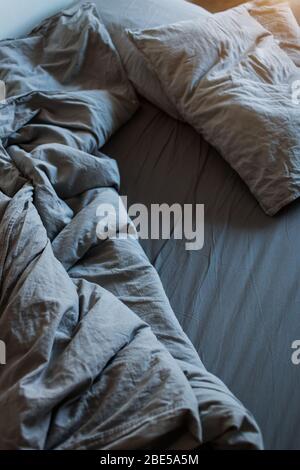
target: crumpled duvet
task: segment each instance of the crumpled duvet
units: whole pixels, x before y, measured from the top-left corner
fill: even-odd
[[[6,343],[8,363],[0,368],[0,449],[123,449],[156,448],[191,449],[208,442],[215,448],[262,448],[262,442],[259,430],[252,416],[218,379],[206,371],[192,345],[183,332],[172,311],[157,274],[135,238],[99,240],[96,235],[96,209],[100,203],[119,204],[119,175],[116,163],[98,150],[113,132],[134,114],[137,104],[135,95],[125,76],[114,47],[93,6],[85,3],[82,7],[68,10],[47,20],[27,37],[0,43],[0,78],[7,84],[8,100],[0,105],[0,338]]]

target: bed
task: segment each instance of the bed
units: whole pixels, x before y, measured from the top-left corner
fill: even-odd
[[[23,422],[15,417],[1,442],[1,448],[89,448],[122,449],[156,447],[189,449],[207,443],[216,448],[262,448],[262,442],[256,422],[262,431],[265,447],[272,449],[299,449],[298,421],[300,417],[298,403],[299,370],[291,361],[292,342],[300,337],[297,284],[299,275],[297,241],[300,208],[297,201],[272,218],[266,215],[239,176],[191,126],[163,111],[143,97],[138,95],[139,107],[131,100],[132,116],[126,118],[123,105],[116,114],[119,123],[98,139],[99,157],[106,155],[116,160],[120,173],[120,194],[128,196],[128,203],[143,203],[148,207],[154,203],[205,204],[205,242],[202,251],[186,251],[184,240],[141,240],[146,257],[135,239],[119,244],[113,241],[98,246],[79,233],[78,240],[71,235],[81,228],[76,223],[59,236],[59,230],[67,224],[58,217],[46,207],[42,194],[40,204],[35,204],[52,242],[54,257],[47,252],[54,273],[58,272],[66,293],[72,291],[74,283],[85,316],[89,317],[94,301],[91,285],[100,285],[101,303],[114,318],[114,332],[108,315],[105,322],[111,343],[119,336],[118,355],[111,349],[103,359],[101,349],[96,349],[103,362],[101,371],[94,356],[84,349],[94,367],[92,374],[80,360],[74,365],[67,356],[65,367],[82,367],[82,376],[78,382],[65,376],[58,394],[51,396],[53,365],[51,357],[51,341],[58,341],[53,354],[58,354],[70,332],[72,320],[65,320],[49,340],[47,352],[32,356],[47,379],[43,384],[43,400],[38,400],[32,387],[27,395],[16,388],[12,395],[6,380],[12,380],[14,368],[2,376],[0,406],[7,410],[7,403],[17,403],[24,416]],[[32,141],[47,146],[53,135],[35,134],[50,119],[46,112],[43,119],[31,114],[32,124],[20,131],[18,126],[4,134],[5,145],[22,175],[32,181],[32,172],[21,163],[22,152],[32,153]],[[144,7],[138,2],[128,2],[96,0],[97,9],[114,42],[114,28],[110,26],[112,18],[132,17],[145,28]],[[148,343],[146,362],[156,354],[157,373],[161,378],[169,360],[172,364],[166,378],[166,393],[181,385],[182,400],[172,396],[174,406],[170,412],[164,393],[158,392],[157,383],[138,367],[133,351],[143,354],[141,345]],[[79,183],[76,177],[67,194],[60,195],[66,176],[61,174],[56,159],[49,161],[57,170],[46,169],[46,174],[50,181],[47,191],[53,186],[68,207],[77,215],[94,200],[90,195],[81,199],[74,188]],[[85,191],[101,186],[100,199],[107,196],[115,204],[119,182],[116,168],[103,157],[99,180],[83,184]],[[125,426],[126,417],[136,409],[136,401],[125,403],[116,418],[113,414],[117,401],[126,388],[122,375],[127,378],[128,393],[132,393],[132,386],[146,380],[146,390],[138,398],[145,413],[141,413]],[[180,16],[188,20],[201,11],[195,4],[186,10],[185,3],[177,0],[177,11],[170,12],[170,23]],[[74,345],[76,355],[93,328],[104,341],[104,334],[92,322]],[[161,9],[149,6],[146,17],[150,27],[161,23]],[[28,208],[31,188],[27,188],[15,203]],[[96,393],[113,397],[99,406]],[[52,109],[52,125],[65,127]],[[33,385],[42,379],[32,369],[30,373]],[[49,250],[45,234],[41,234],[43,250]],[[149,403],[146,396],[151,392],[159,400]],[[13,310],[15,315],[21,294],[17,293]],[[123,392],[111,383],[111,376],[123,387]],[[54,258],[61,262],[68,275],[60,271]],[[135,375],[123,363],[130,359]],[[62,395],[63,385],[70,390],[70,396]],[[126,320],[118,326],[120,311]],[[2,190],[5,194],[13,192],[2,184]],[[73,218],[62,211],[70,225]],[[34,219],[36,230],[42,231],[40,224]],[[1,210],[8,203],[4,195]],[[197,399],[202,411],[197,415]],[[87,419],[93,409],[95,419]],[[44,173],[45,169],[42,164],[37,171]],[[80,394],[85,405],[80,408]],[[53,278],[48,289],[54,289]],[[43,155],[38,158],[47,161],[48,157]],[[127,87],[126,100],[131,95]],[[28,244],[32,234],[26,234]],[[26,391],[28,382],[20,388]],[[36,257],[42,248],[37,246]],[[21,319],[15,316],[16,326]],[[213,375],[207,373],[202,363]],[[40,273],[33,273],[37,280]],[[74,158],[68,154],[68,162]]]
[[[196,348],[208,369],[218,375],[253,413],[262,430],[266,447],[272,449],[299,449],[299,439],[297,430],[299,415],[297,392],[299,385],[299,371],[291,361],[292,342],[299,337],[298,261],[297,234],[299,229],[298,202],[274,220],[264,214],[240,179],[204,140],[186,125],[175,121],[144,101],[142,108],[134,119],[139,123],[139,134],[135,122],[127,125],[105,146],[105,152],[117,159],[122,176],[122,193],[128,194],[131,204],[138,201],[149,205],[153,202],[205,203],[205,247],[199,252],[187,252],[183,242],[177,240],[163,241],[142,241],[142,245],[159,274],[168,297],[179,321]],[[153,183],[155,182],[155,194],[153,198]]]
[[[122,177],[122,193],[128,194],[130,202],[157,203],[205,203],[205,247],[198,252],[186,252],[184,240],[145,240],[141,242],[149,258],[157,270],[178,319],[208,368],[219,376],[254,414],[262,430],[266,447],[270,449],[299,449],[298,423],[300,418],[297,395],[300,384],[299,369],[291,362],[292,342],[300,336],[298,291],[299,263],[298,233],[300,222],[300,207],[297,201],[273,218],[265,215],[243,182],[224,160],[189,126],[172,118],[144,100],[141,108],[131,122],[118,132],[104,148],[107,153],[117,159]]]

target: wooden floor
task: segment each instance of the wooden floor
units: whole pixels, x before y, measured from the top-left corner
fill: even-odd
[[[220,11],[229,8],[233,7],[237,5],[245,2],[245,0],[194,0],[188,0],[203,7],[212,12]]]
[[[197,4],[203,7],[212,12],[222,11],[235,6],[242,3],[244,3],[248,0],[187,0],[193,3]],[[287,0],[294,12],[296,17],[298,18],[298,22],[300,23],[300,0]],[[280,0],[272,0],[275,2]]]

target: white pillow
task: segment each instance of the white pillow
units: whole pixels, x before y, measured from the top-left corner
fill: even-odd
[[[170,115],[177,118],[179,117],[176,108],[170,101],[162,89],[159,81],[156,76],[148,66],[142,54],[133,46],[126,33],[126,28],[135,29],[140,29],[167,24],[178,21],[199,18],[204,18],[210,15],[205,9],[182,0],[94,0],[101,17],[111,36],[112,40],[118,51],[129,78],[139,94]]]
[[[233,9],[209,17],[204,20],[187,21],[139,32],[129,32],[131,39],[143,54],[159,78],[164,89],[184,119],[188,122],[212,144],[241,176],[257,199],[266,213],[272,215],[300,195],[300,107],[292,101],[291,87],[294,80],[300,79],[300,70],[279,46],[273,36],[267,31],[243,9]]]
[[[285,51],[297,66],[300,66],[300,28],[298,23],[289,4],[283,0],[255,0],[237,8],[246,8],[249,13],[253,17],[267,30],[272,33],[280,47],[285,50]]]

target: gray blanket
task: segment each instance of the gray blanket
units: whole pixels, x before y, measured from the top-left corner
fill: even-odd
[[[7,84],[8,100],[0,106],[0,338],[7,346],[7,364],[0,367],[0,449],[120,449],[159,448],[190,449],[208,441],[216,448],[260,448],[262,444],[260,433],[253,418],[221,382],[206,371],[197,354],[176,320],[157,275],[135,238],[100,241],[96,235],[96,208],[102,202],[118,205],[119,174],[116,163],[98,150],[115,130],[131,117],[137,106],[134,93],[125,76],[114,47],[93,6],[87,4],[77,9],[69,10],[46,21],[25,39],[0,42],[0,78]]]

